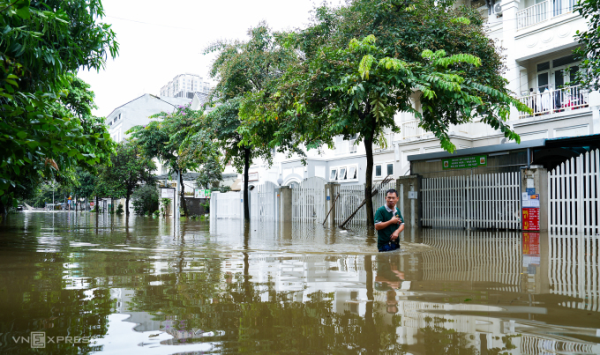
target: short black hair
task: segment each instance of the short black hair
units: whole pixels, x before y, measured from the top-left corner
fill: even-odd
[[[399,197],[399,195],[396,189],[389,189],[388,191],[387,189],[385,196],[388,196],[386,195],[392,193],[396,194],[396,197]]]

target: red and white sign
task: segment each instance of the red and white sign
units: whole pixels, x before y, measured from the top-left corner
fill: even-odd
[[[539,208],[522,208],[522,216],[523,230],[527,230],[538,231],[540,230],[540,219]]]
[[[540,256],[540,244],[539,240],[540,234],[538,233],[524,232],[522,236],[522,253],[525,255]]]

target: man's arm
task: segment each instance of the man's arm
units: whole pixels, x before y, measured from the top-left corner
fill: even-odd
[[[393,218],[386,222],[380,222],[375,224],[375,228],[376,230],[380,230],[385,228],[391,225],[396,225],[400,221],[398,217],[394,216]]]
[[[405,226],[405,224],[403,223],[401,223],[398,229],[394,232],[393,233],[390,238],[392,241],[396,240],[399,236],[400,233],[404,230]]]

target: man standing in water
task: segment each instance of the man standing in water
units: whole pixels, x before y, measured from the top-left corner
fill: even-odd
[[[379,252],[390,251],[399,249],[399,235],[404,229],[404,221],[399,209],[395,206],[399,200],[397,191],[394,189],[389,189],[386,193],[386,205],[383,206],[377,209],[374,219],[375,221],[375,228],[378,232],[378,248]]]

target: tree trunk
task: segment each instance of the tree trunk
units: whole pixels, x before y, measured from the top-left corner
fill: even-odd
[[[248,183],[249,176],[250,158],[250,148],[244,148],[244,188],[243,192],[244,212],[244,217],[246,221],[250,220],[249,196]]]
[[[99,212],[99,208],[98,204],[99,202],[99,198],[97,194],[95,197],[95,208],[97,215]]]
[[[111,214],[115,215],[114,214],[115,210],[115,198],[113,197],[111,197]]]
[[[184,190],[185,192],[185,187],[183,183],[183,174],[180,170],[179,173],[180,182],[179,180],[180,186],[180,204],[182,207],[184,212],[184,216],[187,217],[188,215],[188,211],[187,206],[185,201],[185,197]]]
[[[125,208],[126,212],[125,210],[126,215],[129,215],[130,211],[129,213],[129,205],[131,193],[128,189],[126,196],[126,206]]]
[[[373,204],[371,195],[373,187],[373,138],[372,133],[369,137],[365,137],[364,142],[366,154],[367,162],[365,175],[366,179],[365,184],[365,198],[366,204],[367,226],[368,230],[374,229],[374,215]]]

